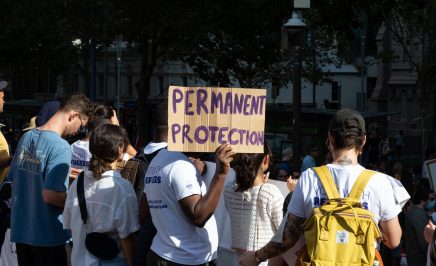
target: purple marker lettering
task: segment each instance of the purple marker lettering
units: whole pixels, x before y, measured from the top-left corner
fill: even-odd
[[[215,142],[215,139],[216,133],[219,129],[218,127],[214,126],[209,126],[210,136],[210,140],[211,142]]]
[[[177,110],[176,106],[178,102],[179,103],[183,101],[183,94],[181,90],[179,89],[174,89],[173,92],[173,113],[177,114]]]
[[[254,130],[253,132],[251,132],[249,139],[250,144],[252,145],[256,145],[257,143],[257,134]]]
[[[257,145],[261,145],[263,146],[265,141],[264,138],[264,132],[262,131],[258,131],[260,132],[257,132],[258,141]]]
[[[260,96],[260,102],[259,104],[260,110],[259,114],[262,115],[263,115],[263,110],[264,104],[266,97],[267,96]]]
[[[185,124],[184,126],[183,124],[182,140],[183,145],[185,142],[185,138],[189,143],[193,143],[192,139],[189,137],[190,125]]]
[[[258,96],[252,96],[251,99],[252,99],[251,103],[251,107],[250,114],[252,115],[255,114],[253,113],[258,114],[258,106],[259,108],[258,103],[259,103],[258,99]]]
[[[226,142],[224,133],[222,132],[227,131],[228,131],[228,127],[223,127],[219,129],[218,143],[223,144]]]
[[[201,108],[207,115],[208,111],[207,106],[206,107],[205,102],[207,99],[207,91],[204,89],[198,89],[197,92],[197,114],[200,115],[201,113]]]
[[[234,103],[233,113],[236,114],[241,114],[242,112],[242,108],[244,100],[244,96],[242,93],[238,99],[238,94],[235,94]]]
[[[245,132],[247,131],[243,129],[239,129],[238,132],[240,135],[240,142],[238,143],[243,144],[243,134],[247,133]]]
[[[246,95],[244,101],[244,106],[243,111],[244,109],[243,114],[246,115],[250,115],[249,108],[250,108],[250,104],[249,100],[253,97],[252,96]]]
[[[232,136],[236,131],[237,133],[237,129],[236,128],[232,128],[229,132],[228,137],[229,143],[232,145],[237,145],[238,143],[238,141],[236,140],[232,140]]]
[[[232,111],[232,94],[231,92],[227,92],[225,96],[224,113],[225,114],[230,114],[234,113]]]
[[[178,124],[174,124],[171,126],[172,138],[173,143],[176,143],[176,136],[179,132],[180,134],[181,128],[179,124]]]
[[[208,139],[208,132],[209,132],[206,126],[200,126],[196,128],[194,135],[195,142],[199,143],[200,144],[204,144]],[[203,131],[204,133],[204,138],[201,138],[200,135],[200,131]]]
[[[223,103],[222,96],[221,92],[217,92],[213,91],[212,93],[211,100],[211,113],[213,114],[218,107],[220,108],[219,112],[222,113],[223,109]]]
[[[194,115],[194,111],[190,111],[188,110],[192,107],[192,103],[189,102],[190,98],[190,94],[194,94],[195,91],[193,90],[189,90],[185,92],[185,115]]]

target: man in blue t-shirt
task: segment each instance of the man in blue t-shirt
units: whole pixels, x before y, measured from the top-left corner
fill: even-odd
[[[91,102],[83,95],[77,94],[69,97],[62,101],[57,112],[43,125],[24,134],[18,143],[16,152],[11,165],[8,178],[13,181],[11,223],[11,241],[16,243],[18,261],[19,265],[67,266],[65,244],[69,237],[68,233],[63,228],[61,216],[65,202],[71,159],[71,150],[69,144],[62,137],[76,134],[80,128],[85,126],[92,111]]]
[[[312,147],[310,150],[309,154],[306,155],[303,160],[301,168],[301,173],[308,169],[316,166],[316,163],[315,158],[318,157],[319,153],[319,151],[317,147]]]

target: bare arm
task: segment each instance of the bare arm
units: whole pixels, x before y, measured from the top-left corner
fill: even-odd
[[[137,152],[135,148],[131,145],[129,143],[128,149],[127,147],[126,153],[128,153],[130,157],[134,157],[135,156]]]
[[[424,229],[424,237],[427,243],[430,244],[431,244],[435,230],[435,226],[430,220]]]
[[[130,234],[127,238],[123,239],[120,240],[121,245],[124,252],[126,262],[128,266],[132,266],[133,264],[133,249],[135,242],[135,236],[134,234]]]
[[[230,168],[230,163],[233,159],[233,155],[235,154],[229,144],[226,143],[218,147],[215,152],[217,165],[215,175],[211,182],[208,192],[203,196],[197,194],[189,196],[180,200],[179,203],[186,216],[190,219],[193,224],[198,227],[203,227],[214,212],[219,201],[227,174]]]
[[[4,158],[1,158],[0,161],[0,168],[5,168],[9,166],[10,166],[13,157],[9,156],[8,156]]]
[[[245,266],[258,265],[256,259],[256,255],[262,261],[263,261],[281,254],[295,245],[303,231],[302,226],[305,220],[292,214],[289,214],[286,223],[283,233],[283,239],[282,243],[272,242],[273,241],[268,242],[265,246],[255,252],[249,251],[242,254],[239,261],[240,265]]]
[[[43,199],[47,204],[55,205],[55,206],[59,207],[64,208],[65,203],[67,195],[67,193],[65,192],[60,192],[47,189],[43,189],[42,193]]]
[[[379,225],[382,232],[383,238],[383,242],[387,247],[392,249],[397,247],[400,243],[402,232],[399,222],[397,217],[387,221],[380,221]]]

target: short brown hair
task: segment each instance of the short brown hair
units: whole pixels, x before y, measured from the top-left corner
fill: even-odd
[[[93,105],[89,99],[83,94],[72,94],[62,100],[59,107],[59,110],[64,112],[73,111],[79,112],[79,114],[84,115],[90,118],[93,116]]]

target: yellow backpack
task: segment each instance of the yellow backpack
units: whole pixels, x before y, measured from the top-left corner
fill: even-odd
[[[328,199],[326,203],[318,208],[314,208],[312,214],[305,222],[303,226],[304,233],[307,249],[307,254],[301,258],[301,265],[320,265],[324,266],[337,265],[349,266],[358,265],[366,265],[373,266],[376,255],[376,241],[380,240],[381,234],[371,212],[363,208],[360,199],[367,183],[371,177],[375,172],[366,169],[360,174],[347,198],[340,198],[338,191],[329,170],[326,166],[312,168],[317,174],[327,194]]]

